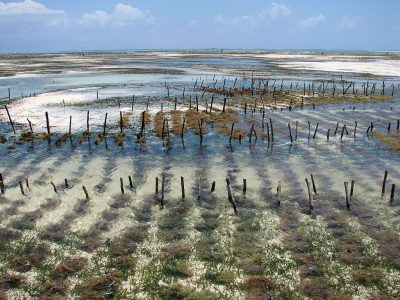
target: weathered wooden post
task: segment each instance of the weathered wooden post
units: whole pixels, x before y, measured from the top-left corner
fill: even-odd
[[[351,182],[350,193],[349,198],[351,202],[353,196],[354,190],[354,185],[355,181],[353,179]]]
[[[82,186],[84,193],[85,193],[85,197],[87,201],[90,199],[89,195],[85,186]]]
[[[225,113],[225,109],[226,103],[227,98],[225,97],[224,99],[222,113]]]
[[[64,179],[65,184],[65,188],[69,188],[69,186],[67,178]]]
[[[392,184],[391,191],[390,199],[390,203],[393,203],[395,190],[395,184]]]
[[[312,185],[315,196],[316,194],[317,196],[317,192],[315,183],[314,179],[313,174],[310,174],[311,176]]]
[[[119,121],[120,125],[120,132],[122,136],[123,133],[123,120],[122,111],[120,111],[120,123]]]
[[[234,123],[232,123],[230,135],[229,144],[231,145],[232,136],[233,136]]]
[[[382,184],[382,189],[381,194],[382,198],[385,192],[385,187],[388,174],[388,171],[386,170],[385,169],[384,176]]]
[[[357,127],[358,123],[355,121],[354,135],[355,138],[356,136]]]
[[[214,95],[212,95],[211,101],[210,108],[209,112],[212,113],[212,109],[214,100]]]
[[[334,135],[335,137],[338,129],[339,123],[337,123],[336,126],[334,133]]]
[[[89,109],[87,112],[87,132],[90,132],[89,121]]]
[[[19,181],[19,184],[22,196],[23,195],[25,195],[23,186],[22,181]]]
[[[296,121],[295,126],[295,141],[297,141],[298,133],[298,121]]]
[[[271,137],[271,141],[274,142],[274,136],[273,129],[272,120],[270,117],[270,125]]]
[[[56,185],[52,182],[50,182],[52,186],[55,193],[58,194],[57,188]]]
[[[6,111],[9,119],[9,121],[13,130],[14,134],[15,136],[16,134],[16,132],[14,124],[11,118],[11,116],[8,109],[6,105],[4,105]]]
[[[106,113],[105,116],[103,127],[103,135],[105,138],[106,134],[106,129],[107,119],[108,113]]]
[[[69,129],[68,133],[69,137],[71,137],[72,127],[72,116],[70,116],[69,123]]]
[[[230,182],[229,178],[226,178],[228,194],[228,199],[232,206],[235,214],[237,214],[237,210],[236,203],[235,203],[231,189]]]
[[[182,199],[186,198],[185,197],[184,181],[184,177],[182,176],[181,176],[181,187]]]
[[[245,179],[243,179],[243,192],[245,195],[247,188],[247,180]]]
[[[211,189],[211,193],[213,193],[215,190],[215,186],[216,184],[214,180],[212,183]]]
[[[122,195],[124,195],[124,188],[123,179],[121,176],[120,181],[120,187]]]
[[[327,141],[329,142],[330,133],[330,129],[328,129],[327,134]]]
[[[186,121],[184,116],[181,129],[181,137],[183,140],[184,133],[185,121]]]
[[[314,133],[313,138],[314,140],[316,137],[317,132],[319,124],[320,123],[317,123]]]
[[[290,137],[291,143],[293,143],[293,140],[291,130],[290,124],[288,124],[288,128]]]
[[[27,118],[27,119],[30,129],[31,134],[35,133],[33,131],[33,129],[32,124],[30,120]]]
[[[155,193],[158,194],[159,190],[159,179],[160,178],[156,177],[155,182]]]
[[[309,183],[308,178],[305,178],[305,179],[307,186],[308,193],[309,203],[309,212],[312,213],[313,207],[313,195],[311,191],[311,188]]]
[[[50,129],[49,118],[47,110],[45,113],[46,119],[47,133],[50,137],[51,132],[50,134]]]
[[[344,182],[345,192],[346,206],[349,211],[350,209],[350,203],[349,199],[348,186],[348,182]]]
[[[129,175],[128,177],[130,189],[133,190],[133,186],[132,177]]]

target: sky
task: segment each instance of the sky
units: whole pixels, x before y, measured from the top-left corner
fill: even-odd
[[[96,50],[155,49],[203,49],[207,48],[240,49],[325,49],[362,50],[400,50],[400,0],[303,0],[271,1],[251,0],[247,1],[219,0],[190,1],[186,0],[55,0],[0,0],[0,53],[25,52],[50,52]]]

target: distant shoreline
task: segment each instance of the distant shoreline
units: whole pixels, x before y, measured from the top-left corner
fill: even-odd
[[[391,55],[396,54],[400,54],[400,50],[371,50],[349,49],[245,49],[223,48],[206,48],[202,49],[198,48],[189,49],[131,49],[109,50],[82,50],[66,51],[30,52],[0,52],[0,56],[15,55],[35,55],[58,54],[73,54],[94,53],[98,54],[107,53],[140,53],[149,52],[147,53],[161,52],[172,53],[176,52],[181,53],[192,53],[197,54],[206,53],[217,53],[215,54],[224,53],[228,54],[243,53],[290,53],[294,54],[307,53],[320,54],[318,55],[329,54],[355,54],[359,55],[366,54],[380,54],[378,55],[386,54]]]

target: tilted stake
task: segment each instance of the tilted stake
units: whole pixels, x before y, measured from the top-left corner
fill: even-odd
[[[385,192],[385,187],[388,174],[388,172],[389,171],[385,170],[384,175],[384,177],[382,185],[382,190],[381,195],[383,198],[383,196]]]
[[[56,186],[53,182],[50,182],[53,187],[54,192],[57,194],[58,194],[58,192]]]
[[[89,200],[90,199],[89,195],[85,186],[82,186],[83,190],[85,194],[86,200]]]

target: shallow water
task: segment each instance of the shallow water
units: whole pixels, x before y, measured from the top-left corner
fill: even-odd
[[[161,298],[173,295],[172,287],[187,297],[205,297],[201,290],[208,291],[215,298],[244,298],[255,293],[293,299],[312,297],[311,291],[322,297],[321,285],[331,294],[350,295],[360,299],[378,294],[399,297],[400,194],[396,190],[393,204],[389,205],[390,187],[399,178],[400,155],[365,132],[373,121],[375,131],[386,133],[390,121],[391,133],[395,132],[400,110],[399,102],[328,104],[283,110],[265,109],[264,127],[271,118],[274,128],[274,143],[260,136],[250,144],[248,134],[253,123],[259,134],[263,129],[262,114],[259,108],[253,113],[232,105],[245,133],[241,143],[217,132],[217,124],[208,124],[201,145],[199,136],[190,128],[183,136],[170,134],[169,144],[154,134],[153,119],[163,103],[165,112],[174,109],[174,96],[178,97],[177,110],[187,111],[189,98],[199,97],[201,111],[212,94],[193,91],[195,82],[209,84],[214,76],[213,70],[220,70],[215,77],[220,87],[225,77],[230,87],[238,76],[238,85],[250,85],[252,73],[237,75],[248,68],[268,72],[257,57],[192,56],[178,57],[145,54],[125,61],[110,58],[110,65],[182,68],[187,74],[159,74],[77,73],[0,78],[0,93],[7,99],[7,87],[19,94],[40,93],[35,97],[15,99],[7,104],[18,132],[14,137],[3,109],[0,114],[0,131],[9,140],[0,146],[0,172],[4,178],[5,194],[0,196],[0,228],[22,233],[24,237],[5,240],[0,268],[1,276],[16,274],[25,277],[17,286],[0,286],[9,296],[33,298],[46,295],[42,288],[44,283],[54,281],[50,272],[69,257],[88,257],[88,265],[62,280],[70,286],[59,295],[75,298],[86,294],[82,287],[93,279],[121,271],[117,290],[104,290],[119,298]],[[47,243],[54,249],[45,256],[46,267],[33,266],[29,272],[17,271],[11,249],[15,247],[21,259],[28,255],[27,243]],[[35,133],[46,132],[44,111],[49,111],[52,138],[18,144],[20,131],[28,131],[26,117],[33,121]],[[325,74],[306,72],[295,77],[280,70],[275,74],[278,87],[282,78],[286,89],[299,78],[303,82],[317,78],[325,78]],[[115,143],[120,111],[131,113],[122,146]],[[140,115],[147,107],[152,121],[145,129],[146,143],[138,143],[136,137],[140,130]],[[314,197],[314,212],[309,213],[306,179],[310,174],[314,175],[317,193]],[[346,210],[344,182],[356,180],[350,211]],[[355,272],[360,269],[381,274],[377,281],[365,283]],[[57,146],[56,139],[68,130],[69,116],[73,116],[72,138]],[[238,212],[236,216],[227,197],[226,177],[229,177]],[[166,248],[179,245],[190,250],[188,254],[172,258]],[[106,112],[108,137],[96,144],[96,136],[101,133]],[[78,140],[86,128],[86,113],[90,110],[90,138]],[[129,257],[137,261],[134,268],[116,264],[117,260]],[[389,172],[385,196],[380,197],[384,170]],[[352,247],[355,263],[350,263],[341,247]],[[145,236],[133,242],[123,235],[141,231]],[[290,123],[293,136],[296,120],[298,124],[297,140],[290,142],[288,127]],[[278,182],[282,182],[281,206],[276,205]],[[269,287],[248,286],[256,277]],[[185,177],[185,200],[181,200],[181,176]],[[215,107],[222,108],[223,97],[215,95]],[[164,200],[161,195],[162,175],[165,175]],[[359,85],[371,77],[356,76]],[[87,202],[81,186],[86,186],[90,198]],[[159,192],[155,193],[155,178],[159,177]],[[170,87],[171,99],[167,99],[165,84]],[[247,192],[243,193],[243,179],[247,179]],[[316,271],[310,275],[304,273],[305,267]],[[344,124],[349,132],[340,138]],[[105,61],[104,57],[94,62],[101,66]],[[126,194],[121,195],[120,177]],[[21,194],[19,181],[23,184],[25,196]],[[216,184],[214,193],[210,192],[213,180]],[[398,80],[391,77],[386,86]],[[355,120],[359,126],[354,137]],[[133,189],[130,188],[128,176],[132,179]],[[375,78],[377,84],[386,78]],[[183,87],[187,93],[182,101]],[[330,128],[330,140],[325,139]],[[69,183],[68,189],[64,183],[66,177]],[[338,133],[333,134],[338,122]],[[132,110],[132,94],[135,98]]]

